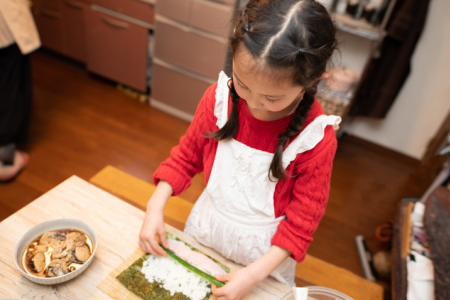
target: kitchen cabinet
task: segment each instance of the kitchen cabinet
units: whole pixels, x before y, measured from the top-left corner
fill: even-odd
[[[159,109],[183,119],[190,121],[203,94],[208,87],[216,82],[219,74],[223,69],[228,48],[228,33],[233,9],[231,5],[233,1],[226,1],[216,2],[205,0],[158,0],[155,21],[155,41],[154,64],[151,105]]]
[[[44,46],[59,53],[63,53],[64,51],[63,31],[62,18],[61,10],[58,2],[54,1],[48,1],[48,5],[42,6],[35,5],[32,10],[36,25],[38,29],[41,41]]]
[[[85,62],[86,58],[85,32],[84,25],[84,11],[86,8],[86,3],[78,0],[36,0],[32,9],[35,20],[43,46],[59,53],[70,57],[81,62]]]
[[[92,4],[94,4],[116,12],[148,23],[153,24],[154,20],[154,7],[153,2],[148,1],[136,0],[90,0]]]
[[[156,30],[155,57],[207,77],[216,78],[222,69],[224,61],[225,54],[227,50],[227,39],[202,32],[169,20],[169,19],[158,15],[156,19]]]
[[[153,81],[152,98],[157,99],[157,104],[155,107],[161,110],[164,110],[165,106],[157,105],[160,103],[175,109],[170,112],[176,111],[183,112],[190,115],[194,115],[200,98],[209,86],[215,83],[215,81],[195,74],[173,66],[158,59],[155,59],[153,63]],[[182,115],[178,115],[178,117],[182,117]]]
[[[116,17],[95,10],[90,6],[85,13],[86,24],[87,60],[87,66],[88,70],[141,91],[145,92],[147,88],[147,57],[148,29]]]
[[[62,21],[64,37],[64,54],[68,56],[81,62],[86,62],[86,41],[84,21],[84,12],[87,7],[85,3],[79,1],[73,0],[62,0]]]

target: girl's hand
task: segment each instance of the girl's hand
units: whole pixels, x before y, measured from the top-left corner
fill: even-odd
[[[149,201],[147,205],[147,212],[139,236],[139,246],[146,252],[156,256],[167,256],[166,252],[160,247],[159,242],[166,248],[168,248],[165,232],[163,212],[167,201],[173,192],[171,185],[165,181],[160,181],[158,184],[156,189]]]
[[[165,233],[163,213],[157,211],[147,210],[147,212],[140,232],[139,239],[139,246],[146,252],[156,256],[167,256],[166,252],[163,250],[159,244],[160,243],[166,248],[168,248]]]
[[[225,275],[218,275],[214,277],[221,282],[227,282],[223,287],[219,288],[212,284],[212,292],[217,300],[240,300],[244,298],[259,281],[251,274],[247,266],[235,272]]]

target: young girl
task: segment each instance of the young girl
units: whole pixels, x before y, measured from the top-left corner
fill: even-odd
[[[327,77],[326,66],[336,47],[335,27],[325,8],[315,0],[250,0],[243,10],[230,42],[233,59],[233,74],[230,80],[222,71],[218,83],[208,88],[200,102],[192,123],[178,146],[172,149],[171,156],[155,171],[154,178],[157,189],[147,204],[147,213],[141,230],[139,244],[146,252],[156,255],[166,255],[157,240],[166,247],[163,218],[163,210],[169,196],[181,194],[190,184],[191,177],[204,170],[207,187],[197,201],[187,221],[185,231],[203,244],[214,249],[227,258],[247,266],[234,273],[216,278],[227,283],[222,289],[213,286],[212,290],[217,299],[242,299],[256,284],[270,275],[294,287],[295,265],[303,260],[312,235],[324,213],[328,197],[332,164],[337,145],[333,125],[336,129],[341,119],[335,116],[326,116],[315,96],[319,80]]]

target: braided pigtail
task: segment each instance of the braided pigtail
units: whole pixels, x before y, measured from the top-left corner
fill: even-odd
[[[278,136],[278,145],[274,154],[274,156],[269,169],[269,178],[271,181],[275,178],[280,179],[286,179],[286,173],[282,163],[283,152],[289,141],[291,137],[295,136],[301,129],[306,119],[315,100],[314,95],[315,93],[310,91],[306,91],[303,98],[299,104],[292,119],[290,124],[286,130]]]
[[[220,140],[226,140],[236,137],[239,127],[239,121],[238,110],[237,106],[240,98],[235,89],[234,84],[231,79],[228,81],[228,85],[232,102],[232,108],[228,119],[224,126],[217,131],[209,133],[207,137],[214,138]],[[225,100],[226,101],[229,99]]]

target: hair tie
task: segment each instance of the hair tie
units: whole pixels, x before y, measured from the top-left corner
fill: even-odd
[[[245,17],[246,11],[247,11],[247,7],[245,7],[242,12],[242,19],[241,17],[243,24],[244,22],[244,29],[243,27],[244,33],[247,33],[249,30],[248,22]]]
[[[228,87],[230,92],[230,96],[232,94],[236,94],[237,96],[237,93],[234,86],[234,81],[233,83],[232,78],[229,78],[227,82]],[[238,102],[238,101],[234,101],[235,99],[234,97],[230,97],[232,98],[232,104],[233,106],[237,106]],[[237,99],[239,100],[239,98]]]
[[[304,48],[298,48],[298,52],[303,53],[304,52]]]

